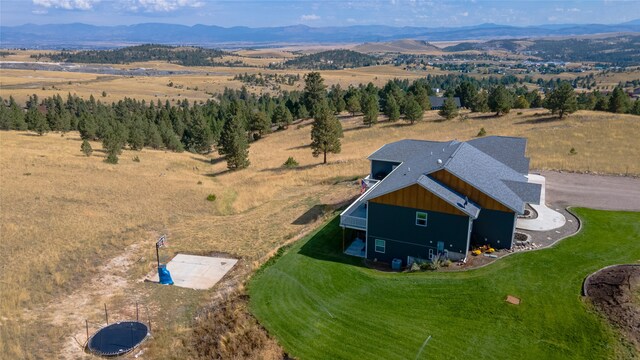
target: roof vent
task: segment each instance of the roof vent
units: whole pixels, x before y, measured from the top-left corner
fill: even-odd
[[[437,163],[441,165],[443,162],[441,159],[437,159]]]

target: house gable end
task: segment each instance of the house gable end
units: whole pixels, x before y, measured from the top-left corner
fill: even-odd
[[[422,210],[426,210],[462,216],[470,216],[468,215],[418,184],[412,184],[412,185],[387,193],[371,199],[368,201],[375,203],[398,206]]]
[[[506,212],[515,212],[490,196],[479,190],[450,172],[444,169],[431,173],[429,176],[457,192],[466,196],[472,201],[480,206],[481,208]]]

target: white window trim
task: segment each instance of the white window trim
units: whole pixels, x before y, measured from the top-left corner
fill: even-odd
[[[383,253],[383,255],[386,251],[386,240],[380,239],[375,239],[374,242],[374,248],[375,252],[379,253]],[[380,251],[378,250],[379,246],[377,244],[378,241],[382,241],[383,242],[382,249],[384,251]]]
[[[419,211],[416,211],[416,220],[415,222],[416,226],[427,227],[428,223],[428,213]],[[425,215],[425,219],[420,219],[418,217],[419,214],[423,214]],[[425,224],[424,225],[419,223],[419,221],[421,221],[424,220]]]

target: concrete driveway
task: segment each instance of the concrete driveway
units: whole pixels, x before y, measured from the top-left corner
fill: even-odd
[[[570,173],[563,173],[551,171],[541,171],[540,174],[546,178],[546,198],[548,203],[558,207],[575,206],[606,210],[640,211],[640,178]]]

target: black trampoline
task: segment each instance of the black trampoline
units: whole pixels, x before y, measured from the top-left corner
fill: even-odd
[[[87,347],[90,352],[102,356],[117,356],[125,354],[131,351],[144,341],[149,333],[147,325],[137,321],[125,321],[112,324],[102,328],[97,332],[88,340]]]

